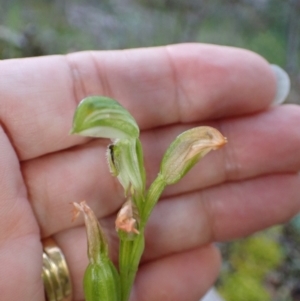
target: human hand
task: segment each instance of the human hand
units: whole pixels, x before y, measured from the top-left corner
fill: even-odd
[[[270,107],[276,88],[275,77],[269,65],[258,56],[248,51],[216,46],[190,44],[158,48],[120,51],[75,53],[67,56],[56,56],[4,61],[0,62],[0,115],[1,119],[0,140],[0,178],[1,182],[0,205],[0,282],[1,300],[44,301],[44,290],[41,277],[42,265],[42,238],[52,236],[64,253],[71,272],[75,300],[83,300],[82,277],[87,264],[85,231],[82,218],[71,223],[71,203],[85,199],[95,212],[106,230],[111,245],[112,257],[116,259],[117,248],[112,216],[124,202],[123,191],[116,180],[110,176],[105,159],[107,141],[90,139],[68,135],[76,106],[81,99],[89,95],[106,95],[116,99],[135,117],[142,131],[141,135],[149,183],[156,176],[163,153],[177,135],[187,129],[202,124],[216,126],[228,139],[229,143],[219,151],[211,153],[199,163],[177,184],[166,189],[161,201],[156,206],[146,229],[146,249],[132,294],[132,301],[186,300],[197,301],[216,279],[220,264],[219,254],[212,242],[234,239],[287,220],[299,211],[300,180],[298,172],[300,168],[300,107],[293,105]]]

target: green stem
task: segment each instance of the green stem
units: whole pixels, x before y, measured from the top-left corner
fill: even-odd
[[[128,241],[120,240],[119,264],[120,275],[121,285],[121,301],[127,301],[126,298],[126,292],[129,285],[128,280],[130,279],[128,278],[130,263],[130,253],[132,249],[132,245],[133,241]]]
[[[141,226],[144,227],[148,220],[153,209],[162,193],[166,186],[167,185],[163,176],[164,175],[158,174],[157,178],[154,181],[151,185],[146,195],[144,209],[142,213],[141,222]]]
[[[143,254],[145,241],[144,236],[144,229],[147,221],[153,209],[164,189],[166,185],[164,178],[160,173],[150,187],[146,195],[145,199],[140,204],[144,206],[140,212],[140,217],[141,219],[139,227],[140,234],[133,239],[135,240],[127,240],[120,236],[119,266],[121,283],[121,301],[128,301],[133,283],[136,275],[142,254]],[[140,201],[138,196],[135,202]]]
[[[126,240],[121,240],[120,243],[119,264],[121,283],[121,301],[127,301],[130,295],[131,290],[135,277],[142,254],[144,249],[144,233],[141,228],[140,234],[132,241]]]

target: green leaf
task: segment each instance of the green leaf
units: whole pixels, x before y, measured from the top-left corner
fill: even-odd
[[[101,96],[91,96],[82,100],[78,106],[74,115],[73,124],[71,134],[76,134],[84,136],[108,138],[112,139],[135,138],[139,138],[139,128],[136,122],[129,112],[125,109],[116,101],[110,98]]]

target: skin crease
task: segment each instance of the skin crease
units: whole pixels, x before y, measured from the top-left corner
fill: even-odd
[[[259,56],[248,51],[226,47],[196,44],[184,44],[164,47],[106,52],[84,52],[67,55],[0,61],[0,181],[1,185],[0,196],[0,281],[1,301],[44,301],[44,291],[41,278],[42,256],[41,239],[52,235],[64,253],[70,268],[74,290],[74,300],[83,300],[82,277],[87,263],[85,230],[82,217],[71,223],[71,202],[86,200],[101,221],[110,241],[111,255],[116,260],[116,236],[114,228],[114,214],[124,202],[122,188],[109,173],[105,157],[107,140],[94,140],[68,135],[72,122],[72,116],[79,101],[87,95],[104,95],[115,98],[131,112],[142,130],[141,137],[145,154],[145,164],[150,183],[157,173],[162,155],[168,146],[179,133],[194,126],[203,125],[214,126],[228,138],[228,144],[220,150],[210,153],[178,184],[168,187],[153,213],[146,231],[146,248],[130,301],[177,300],[198,301],[214,282],[218,274],[220,259],[218,252],[211,243],[242,237],[269,226],[287,221],[300,209],[300,161],[299,106],[291,105],[271,107],[276,88],[275,77],[268,63]]]

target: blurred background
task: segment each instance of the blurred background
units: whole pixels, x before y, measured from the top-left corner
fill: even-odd
[[[279,65],[289,72],[292,84],[292,89],[287,102],[300,104],[300,0],[134,0],[0,0],[0,59],[68,53],[83,50],[98,49],[103,50],[153,46],[184,42],[197,42],[219,44],[247,48],[264,56],[270,63]],[[285,225],[281,225],[242,240],[220,245],[224,258],[223,270],[216,285],[221,295],[228,301],[300,301],[300,219],[297,217]]]
[[[0,58],[6,58],[55,54],[91,49],[118,49],[162,45],[183,42],[193,42],[212,43],[246,48],[259,53],[272,63],[280,66],[287,70],[292,80],[292,90],[288,102],[299,102],[300,86],[300,63],[299,59],[300,31],[300,0],[294,0],[149,0],[12,0],[0,0]]]

